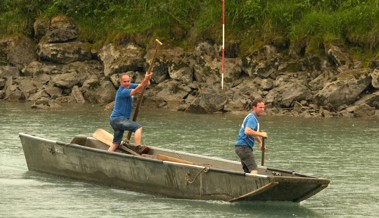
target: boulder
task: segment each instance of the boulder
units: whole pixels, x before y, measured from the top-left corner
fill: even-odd
[[[6,83],[6,80],[2,78],[0,78],[0,90],[4,88]]]
[[[194,80],[209,87],[213,87],[217,84],[220,88],[221,80],[221,68],[220,61],[219,59],[204,55],[205,56],[196,57],[192,57],[195,58],[193,67],[194,71]]]
[[[7,78],[11,77],[16,78],[20,76],[20,72],[18,68],[16,67],[11,66],[7,65],[8,66],[0,66],[0,78]]]
[[[327,82],[331,80],[331,78],[335,77],[336,74],[337,73],[331,70],[325,70],[314,79],[310,81],[308,85],[311,90],[314,91],[318,91],[322,89]]]
[[[252,96],[248,95],[250,96],[241,95],[240,92],[236,91],[233,91],[237,89],[226,92],[226,96],[227,94],[228,101],[224,106],[223,110],[229,112],[241,111],[250,110],[251,108],[251,100]]]
[[[160,107],[176,107],[181,103],[183,103],[193,90],[187,85],[178,81],[174,80],[171,80],[160,83],[151,90],[147,91],[146,96],[146,98],[148,98],[154,102]]]
[[[336,109],[340,106],[346,104],[351,104],[358,99],[359,95],[365,90],[367,89],[371,81],[369,74],[369,69],[352,69],[339,74],[332,80],[325,85],[323,89],[316,93],[315,98],[315,102],[320,105],[327,106],[333,109]]]
[[[195,65],[194,68],[194,80],[201,84],[208,87],[221,87],[221,75],[218,69],[212,69],[212,67],[208,66],[201,67],[200,65]]]
[[[57,99],[62,96],[62,89],[61,89],[57,87],[53,86],[49,85],[51,86],[46,86],[44,89],[44,90],[48,95],[49,99]]]
[[[38,81],[35,81],[30,78],[26,78],[25,77],[21,78],[18,78],[17,83],[18,83],[18,87],[25,97],[27,100],[29,97],[29,96],[37,92],[42,85],[42,83]]]
[[[4,87],[5,91],[5,94],[4,99],[5,99],[11,102],[16,102],[23,101],[25,100],[25,96],[23,92],[18,88],[18,84],[14,82],[14,81],[13,77],[9,77]]]
[[[355,104],[357,105],[366,104],[377,109],[379,109],[379,91],[377,91],[371,94],[368,94],[364,96],[354,103]]]
[[[130,71],[138,71],[143,72],[144,66],[145,61],[143,57],[143,52],[142,48],[131,43],[125,46],[116,46],[113,44],[109,44],[105,46],[101,49],[99,53],[99,57],[103,64],[104,70],[104,74],[107,78],[114,74],[119,73]]]
[[[267,90],[267,91],[272,89],[273,87],[273,83],[272,79],[262,79],[260,83],[259,83],[262,90]]]
[[[227,102],[227,97],[223,94],[222,93],[218,93],[212,90],[207,90],[209,91],[202,92],[192,101],[185,111],[187,112],[194,113],[212,113],[216,112],[223,111],[224,106]]]
[[[255,51],[250,55],[246,56],[241,59],[242,65],[241,63],[242,70],[248,74],[251,77],[258,75],[259,76],[265,78],[269,77],[272,74],[277,70],[280,62],[280,56],[275,47],[270,45],[267,45],[262,47],[262,48]]]
[[[100,62],[96,60],[86,60],[84,61],[80,61],[74,62],[67,64],[62,65],[62,69],[61,72],[62,74],[69,73],[77,73],[81,80],[85,79],[90,76],[94,75],[100,78],[103,74],[103,68]]]
[[[25,76],[38,77],[38,75],[44,74],[48,75],[55,74],[60,74],[62,71],[62,65],[58,64],[47,63],[43,63],[38,61],[34,61],[22,69],[22,72]]]
[[[100,83],[100,81],[94,78],[93,78],[86,80],[81,89],[81,91],[84,97],[88,102],[92,103],[107,104],[113,101],[116,93],[116,91],[113,85],[110,81],[105,81]]]
[[[0,54],[5,52],[6,56],[6,61],[8,65],[11,65],[16,67],[20,70],[24,67],[26,66],[33,61],[37,60],[36,48],[36,44],[30,39],[24,36],[16,36],[12,37],[7,37],[3,39],[0,40]]]
[[[354,64],[352,60],[347,53],[343,52],[340,48],[331,44],[327,46],[327,54],[329,59],[335,66],[340,67],[344,66],[348,68],[351,68]]]
[[[53,85],[57,87],[58,87],[62,89],[72,89],[73,86],[80,84],[80,82],[81,80],[79,74],[75,72],[74,73],[70,73],[54,75],[51,77]]]
[[[193,81],[193,60],[187,57],[182,48],[177,47],[170,49],[160,49],[156,55],[153,70],[154,74],[152,80],[155,83],[160,83],[170,78],[175,80],[184,82],[188,83]],[[148,62],[147,66],[149,67],[156,49],[151,49],[146,53],[145,58]]]
[[[371,74],[371,79],[372,77],[371,83],[374,88],[379,89],[379,70],[377,67]]]
[[[82,42],[76,41],[71,42],[59,43],[39,43],[37,53],[40,58],[45,61],[56,63],[65,64],[77,61],[81,61],[90,60],[92,57],[92,55],[88,48]]]
[[[354,105],[347,108],[346,111],[347,112],[351,114],[353,114],[354,117],[371,117],[375,115],[375,108],[370,106],[366,104],[357,104],[359,105]]]
[[[242,60],[239,58],[225,58],[224,68],[224,86],[228,88],[232,87],[237,84],[235,83],[241,78],[242,66]],[[216,63],[217,68],[219,69],[218,71],[220,76],[218,77],[221,77],[221,65],[219,62],[218,64]],[[221,79],[220,78],[219,83],[221,83]]]
[[[37,101],[41,103],[40,101],[42,100],[46,100],[47,101],[50,97],[49,95],[45,90],[41,89],[34,93],[30,94],[30,96],[26,99],[29,101],[35,102]]]
[[[34,38],[39,41],[48,31],[50,24],[50,20],[48,19],[40,18],[36,18],[36,19],[33,25],[34,34]]]
[[[218,56],[218,49],[216,45],[213,45],[208,42],[200,42],[195,48],[195,55],[198,56],[208,56],[212,58],[212,59],[217,56]]]
[[[43,24],[37,27],[42,27],[38,29],[37,30],[39,35],[44,33],[42,32],[46,31],[47,32],[46,33],[42,40],[43,41],[49,43],[56,43],[67,42],[72,41],[78,38],[79,34],[78,28],[77,27],[73,20],[65,16],[56,16],[51,19],[49,27],[47,31],[44,29],[46,24],[45,22],[38,22],[35,26],[35,30],[37,24]]]
[[[78,86],[74,86],[72,89],[71,95],[75,100],[77,103],[81,103],[81,104],[85,103],[85,100],[81,91]]]
[[[168,73],[170,78],[172,79],[186,83],[189,83],[193,81],[193,69],[190,63],[187,62],[187,63],[181,59],[174,59],[170,64],[168,68]]]
[[[153,71],[154,73],[152,77],[151,83],[152,82],[158,84],[165,81],[165,80],[169,79],[169,70],[168,72],[169,67],[167,62],[162,62],[156,61],[154,65]]]
[[[232,95],[228,95],[230,96],[229,98],[233,100],[240,99],[238,98],[246,99],[250,99],[251,101],[256,98],[261,97],[262,97],[262,93],[261,89],[260,84],[261,79],[257,77],[258,78],[252,79],[246,79],[232,89],[233,92]]]
[[[307,100],[311,99],[311,93],[310,89],[306,86],[305,85],[303,81],[297,80],[293,80],[295,81],[289,81],[289,82],[271,89],[265,97],[265,101],[270,104],[287,108],[290,107],[294,106],[295,103],[304,100],[308,101]]]

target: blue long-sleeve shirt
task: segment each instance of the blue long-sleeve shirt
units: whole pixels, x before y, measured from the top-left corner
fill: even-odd
[[[134,90],[138,85],[139,84],[131,83],[128,89],[121,86],[119,88],[117,91],[115,98],[115,102],[113,110],[111,115],[110,118],[118,118],[120,117],[130,119],[130,118],[132,111],[133,97],[130,95],[133,88]]]

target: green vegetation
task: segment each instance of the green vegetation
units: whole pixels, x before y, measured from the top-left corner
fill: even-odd
[[[221,0],[216,0],[88,0],[84,1],[72,0],[0,0],[0,35],[18,34],[33,35],[33,23],[36,18],[47,18],[57,15],[66,15],[74,19],[81,29],[81,40],[100,45],[108,41],[122,42],[126,40],[133,40],[142,45],[155,38],[161,39],[165,44],[178,45],[189,48],[198,41],[207,40],[221,44],[222,35],[221,16]],[[301,48],[302,52],[309,53],[316,53],[322,51],[327,44],[332,42],[349,49],[358,57],[373,54],[379,49],[379,0],[226,0],[226,39],[238,42],[244,54],[264,44],[271,44],[284,48]]]

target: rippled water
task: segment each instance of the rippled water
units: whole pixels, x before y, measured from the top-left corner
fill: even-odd
[[[329,187],[311,198],[300,203],[254,202],[243,202],[229,203],[218,201],[180,200],[117,189],[79,181],[28,171],[18,133],[23,132],[65,142],[69,142],[74,134],[91,134],[98,126],[111,131],[108,121],[109,112],[93,105],[73,106],[47,111],[33,110],[24,104],[13,104],[0,102],[0,217],[163,217],[346,217],[376,217],[379,213],[379,120],[338,118],[325,119],[281,117],[262,117],[261,126],[270,135],[266,143],[268,149],[265,158],[265,165],[299,172],[326,178],[332,180]],[[144,127],[144,135],[143,139],[145,144],[234,160],[239,160],[234,153],[233,147],[239,127],[244,115],[221,114],[211,115],[199,115],[142,108],[139,115],[139,121]],[[256,151],[256,156],[260,164],[260,153]]]

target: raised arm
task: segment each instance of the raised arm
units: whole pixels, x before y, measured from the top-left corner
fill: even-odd
[[[136,88],[132,90],[130,95],[132,96],[136,94],[141,93],[144,88],[150,84],[150,80],[153,74],[153,72],[148,73],[148,71],[145,75],[144,79]]]

